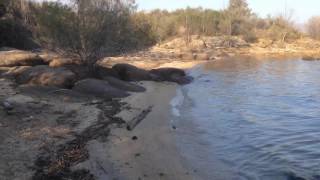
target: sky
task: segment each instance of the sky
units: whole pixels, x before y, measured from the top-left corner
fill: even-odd
[[[309,18],[316,15],[320,15],[320,0],[247,0],[250,7],[254,12],[263,17],[266,17],[268,14],[273,15],[277,15],[286,11],[288,12],[293,11],[293,17],[297,22],[302,23],[306,22]],[[150,10],[158,8],[163,9],[173,10],[179,8],[183,8],[188,6],[193,7],[198,7],[200,6],[205,8],[216,9],[222,9],[228,6],[228,0],[136,0],[139,10]]]

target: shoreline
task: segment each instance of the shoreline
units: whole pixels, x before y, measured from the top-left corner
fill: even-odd
[[[177,147],[174,131],[169,119],[171,109],[170,102],[176,94],[177,84],[165,82],[143,82],[139,84],[145,87],[148,91],[140,93],[134,93],[123,100],[107,101],[78,94],[72,91],[59,91],[49,88],[40,89],[16,84],[8,80],[0,80],[4,82],[0,86],[3,90],[0,94],[0,101],[10,98],[17,107],[17,111],[10,115],[0,109],[0,130],[4,132],[0,137],[0,179],[13,179],[24,176],[28,179],[58,178],[83,179],[89,180],[100,179],[161,179],[192,179],[196,176],[184,161]],[[115,63],[128,63],[146,69],[172,67],[184,69],[189,69],[203,63],[246,57],[256,59],[263,58],[287,59],[291,57],[302,57],[304,54],[288,53],[276,53],[272,55],[268,53],[258,55],[247,49],[219,49],[214,59],[209,60],[201,59],[180,59],[166,49],[167,57],[152,57],[154,53],[158,53],[164,49],[153,50],[153,52],[144,52],[146,56],[137,56],[133,54],[128,57],[107,58],[107,64],[102,60],[102,66],[111,66]],[[128,131],[125,126],[137,116],[140,122],[132,131]],[[204,54],[200,51],[195,53],[200,57]],[[46,92],[62,92],[50,94]],[[152,107],[151,113],[147,110]],[[140,116],[144,110],[145,115]],[[13,148],[17,150],[12,153]]]
[[[17,88],[8,80],[3,79],[0,88],[7,90],[0,93],[0,99],[4,99],[9,94],[16,107],[16,112],[8,115],[0,108],[0,129],[3,133],[0,140],[0,179],[16,179],[22,177],[35,180],[46,179],[61,179],[65,178],[81,180],[129,179],[182,179],[193,179],[193,175],[180,155],[175,142],[174,129],[170,123],[169,117],[171,109],[170,102],[176,94],[177,84],[166,82],[143,82],[142,85],[148,90],[143,93],[134,93],[130,96],[122,100],[105,101],[67,91],[54,94],[47,94],[56,89],[24,86]],[[153,110],[131,131],[126,130],[126,124],[151,105]]]
[[[106,178],[121,179],[172,179],[182,180],[193,179],[193,176],[184,163],[175,142],[174,129],[170,123],[169,115],[171,110],[170,106],[170,102],[176,94],[177,85],[170,83],[164,83],[144,82],[143,85],[148,90],[144,93],[136,94],[122,100],[130,106],[130,110],[125,110],[119,113],[117,116],[128,122],[138,115],[142,110],[152,106],[152,110],[142,122],[135,127],[131,132],[123,128],[118,128],[111,130],[110,136],[107,142],[104,143],[93,141],[88,145],[89,153],[91,158],[87,161],[78,165],[78,168],[88,168],[97,178],[102,180]],[[101,169],[101,167],[109,167],[106,169]]]

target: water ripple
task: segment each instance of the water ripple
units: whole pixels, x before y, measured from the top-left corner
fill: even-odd
[[[175,108],[179,108],[179,116],[173,117],[180,127],[177,132],[177,139],[183,155],[194,168],[201,169],[198,173],[204,179],[221,179],[286,180],[305,179],[316,180],[320,179],[320,110],[320,62],[309,62],[298,60],[230,60],[207,64],[202,67],[197,67],[189,73],[196,78],[193,83],[182,88],[179,94],[179,102],[173,102]]]

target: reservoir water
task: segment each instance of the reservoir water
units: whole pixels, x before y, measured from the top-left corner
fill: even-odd
[[[320,61],[304,61],[299,59],[283,60],[258,60],[237,59],[231,60],[217,61],[196,67],[188,72],[195,78],[194,82],[179,89],[176,97],[172,100],[173,124],[177,125],[176,136],[179,148],[183,157],[192,169],[201,179],[212,180],[285,180],[307,179],[314,180],[320,179]]]

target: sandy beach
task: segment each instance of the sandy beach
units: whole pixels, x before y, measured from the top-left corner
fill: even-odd
[[[0,128],[2,132],[1,138],[0,173],[0,179],[8,180],[15,179],[19,180],[36,179],[61,179],[67,177],[73,179],[98,179],[102,180],[111,179],[129,180],[144,179],[193,179],[192,170],[188,169],[179,152],[174,134],[175,128],[170,122],[171,107],[170,102],[176,94],[177,84],[166,82],[144,82],[140,83],[148,90],[143,93],[134,93],[123,100],[105,101],[67,91],[54,93],[56,89],[29,87],[14,88],[14,84],[7,80],[2,80],[1,88],[5,90],[1,95],[1,99],[10,94],[10,99],[16,106],[16,111],[9,115],[2,110],[0,111],[1,119],[1,124]],[[126,127],[131,121],[138,117],[142,119],[130,132]],[[147,109],[151,109],[144,116],[140,114]]]
[[[169,117],[170,113],[170,101],[175,96],[177,85],[172,83],[166,83],[144,82],[143,85],[147,88],[147,92],[139,94],[135,94],[123,100],[128,104],[130,110],[125,110],[116,115],[122,118],[127,122],[131,122],[132,118],[138,116],[141,111],[151,106],[152,110],[131,132],[123,128],[117,128],[112,130],[108,141],[104,143],[93,141],[89,142],[88,147],[90,159],[83,163],[79,164],[76,168],[84,168],[88,169],[99,179],[126,179],[130,180],[139,179],[173,179],[180,180],[193,179],[192,175],[183,162],[175,143],[174,131],[174,127],[171,126]]]

